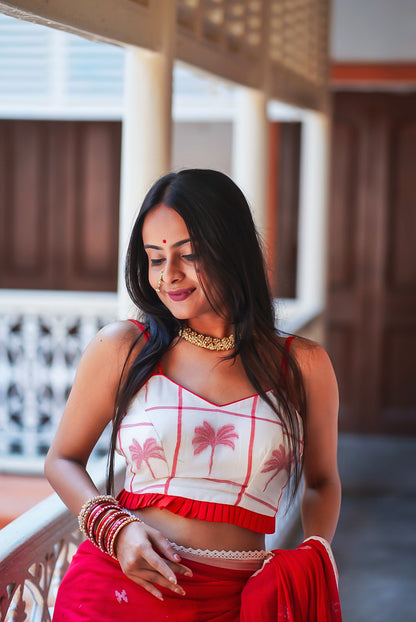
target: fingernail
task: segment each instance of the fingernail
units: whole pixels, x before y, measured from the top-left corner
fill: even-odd
[[[177,561],[180,561],[181,559],[181,557],[177,554],[175,554],[174,557]]]
[[[157,594],[155,595],[159,600],[164,601],[164,599],[162,595],[161,594]]]
[[[192,571],[188,570],[184,573],[185,576],[192,577],[193,575]]]
[[[173,590],[177,593],[181,595],[185,595],[185,591],[179,586],[178,586]]]
[[[175,575],[174,575],[170,577],[169,576],[169,581],[174,584],[176,585],[177,583],[177,579]]]

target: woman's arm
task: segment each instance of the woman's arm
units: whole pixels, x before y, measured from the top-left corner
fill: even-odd
[[[131,345],[137,336],[137,327],[131,322],[117,322],[106,327],[99,332],[86,349],[81,359],[71,391],[57,432],[45,461],[45,474],[53,487],[71,511],[77,516],[86,500],[100,494],[86,471],[86,464],[93,448],[107,424],[111,421],[120,377]],[[155,582],[177,591],[175,572],[184,573],[187,569],[176,562],[179,558],[166,539],[156,530],[142,523],[130,523],[122,528],[117,539],[117,554],[121,567],[126,574],[160,599],[161,594],[151,582]],[[142,338],[131,355],[133,360],[145,342]],[[157,547],[166,558],[165,560],[154,551],[153,546]]]
[[[77,515],[85,500],[99,493],[86,472],[86,465],[91,452],[102,432],[112,418],[116,391],[123,365],[122,359],[126,357],[128,350],[128,334],[121,322],[107,326],[98,333],[87,347],[80,361],[71,391],[56,434],[45,460],[45,473],[51,484],[72,512]]]
[[[337,383],[331,362],[325,350],[320,346],[299,340],[295,353],[300,365],[304,383],[307,409],[306,416],[304,467],[304,489],[301,506],[304,537],[320,536],[331,542],[334,535],[339,516],[341,496],[341,487],[337,465],[337,445],[338,411],[339,404]]]

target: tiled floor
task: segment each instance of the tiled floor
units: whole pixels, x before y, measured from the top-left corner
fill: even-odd
[[[45,477],[41,476],[28,476],[18,475],[0,474],[0,497],[1,501],[0,510],[0,529],[7,524],[45,498],[54,492]]]
[[[350,436],[343,436],[340,440],[339,462],[343,488],[343,498],[340,520],[333,546],[340,573],[340,593],[344,622],[416,622],[416,439],[366,438]]]

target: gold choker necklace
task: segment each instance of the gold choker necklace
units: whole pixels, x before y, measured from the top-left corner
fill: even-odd
[[[233,350],[235,344],[233,335],[221,338],[212,337],[208,335],[204,335],[193,330],[188,326],[186,326],[179,331],[179,337],[181,337],[192,344],[209,350],[218,351],[226,351]]]

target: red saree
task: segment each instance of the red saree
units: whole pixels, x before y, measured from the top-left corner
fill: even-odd
[[[275,550],[273,558],[267,562],[261,571],[249,579],[242,593],[240,622],[342,622],[337,582],[332,562],[325,547],[319,540],[311,539],[301,544],[294,550]]]
[[[133,622],[164,620],[168,622],[294,622],[342,622],[337,585],[331,561],[325,548],[319,541],[311,540],[290,551],[279,550],[273,551],[274,555],[254,576],[252,571],[228,569],[189,560],[183,562],[194,571],[193,577],[180,577],[179,582],[186,592],[184,598],[160,587],[165,601],[160,601],[132,581],[123,574],[117,561],[102,553],[87,540],[81,545],[66,574],[59,590],[55,607],[53,622]]]

